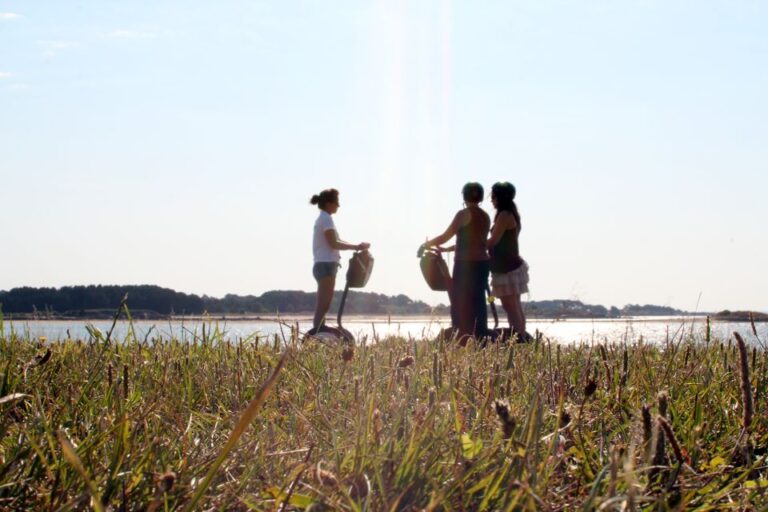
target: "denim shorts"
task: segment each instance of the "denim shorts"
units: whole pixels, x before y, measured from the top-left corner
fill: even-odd
[[[313,274],[314,278],[318,281],[324,278],[331,277],[336,277],[338,269],[340,266],[340,264],[336,262],[316,262],[313,267]]]

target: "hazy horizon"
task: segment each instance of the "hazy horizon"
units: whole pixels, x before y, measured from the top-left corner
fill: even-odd
[[[266,290],[257,294],[245,294],[227,293],[220,295],[214,295],[173,289],[173,291],[201,297],[207,297],[218,300],[223,298],[228,295],[233,295],[242,297],[247,296],[252,296],[259,297],[264,293],[280,291],[289,292],[317,293],[315,289],[282,289]],[[138,286],[160,286],[152,283],[132,284],[98,283],[85,284],[65,285],[57,287],[50,287],[40,286],[35,288],[51,288],[60,289],[64,287],[85,286],[115,286],[119,287]],[[581,301],[586,305],[603,306],[607,308],[616,307],[620,309],[627,306],[666,306],[662,304],[630,302],[623,304],[613,304],[593,303]],[[421,301],[432,307],[443,306],[447,307],[449,303],[447,295],[443,292],[445,296],[444,301],[429,302]],[[696,310],[687,310],[679,308],[675,308],[687,313],[715,313],[730,308],[725,308],[718,310],[705,311],[700,309]],[[558,297],[551,298],[539,298],[534,300],[539,302],[543,301],[576,300],[581,300]],[[336,289],[337,294],[342,292],[344,287],[343,276]],[[360,292],[381,293],[373,290],[363,289],[349,289],[353,292]],[[764,313],[768,313],[765,311],[760,311],[754,308],[747,308],[744,310]],[[391,297],[399,295],[401,293],[394,293],[392,294],[383,294]],[[303,311],[296,314],[310,314],[312,311]],[[9,289],[0,289],[0,292],[8,292],[14,288]],[[415,301],[422,300],[402,294]],[[0,312],[2,309],[2,303],[0,303]],[[354,315],[357,313],[350,313],[348,314]],[[497,308],[500,307],[497,301]],[[128,304],[130,305],[130,295]]]
[[[601,305],[653,304],[691,311],[768,310],[765,223],[768,218],[768,68],[758,65],[768,57],[768,4],[749,2],[515,2],[261,2],[81,2],[77,7],[50,1],[0,0],[0,179],[5,213],[2,232],[0,288],[144,282],[199,295],[256,295],[274,289],[313,290],[311,236],[317,209],[308,204],[310,196],[329,186],[341,190],[341,207],[334,219],[343,240],[371,242],[376,265],[365,291],[404,295],[433,304],[447,301],[445,294],[429,291],[420,274],[415,252],[421,242],[442,232],[461,205],[460,187],[467,181],[515,183],[522,217],[521,252],[530,265],[531,291],[523,300],[574,299]]]

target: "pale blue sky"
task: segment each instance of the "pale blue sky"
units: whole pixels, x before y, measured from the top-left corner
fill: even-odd
[[[309,196],[330,185],[340,189],[342,206],[335,220],[343,239],[371,242],[377,264],[367,290],[389,294],[402,293],[431,303],[446,302],[444,294],[430,292],[420,276],[414,252],[425,237],[440,234],[461,204],[460,189],[465,181],[513,181],[523,219],[522,250],[531,267],[531,299],[573,298],[599,304],[654,303],[695,310],[751,308],[768,311],[765,222],[768,217],[768,3],[755,1],[502,2],[398,1],[360,2],[46,2],[0,0],[0,178],[3,206],[0,288],[81,284],[156,284],[199,294],[258,294],[271,289],[315,289],[311,271],[311,229],[317,210],[308,204]]]

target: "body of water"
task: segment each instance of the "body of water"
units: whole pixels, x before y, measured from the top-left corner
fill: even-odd
[[[641,337],[649,343],[663,343],[669,340],[676,341],[693,333],[703,340],[706,329],[706,317],[636,317],[617,319],[573,319],[561,320],[531,319],[527,324],[529,333],[540,332],[543,336],[559,343],[600,342],[621,343],[638,341]],[[217,330],[230,340],[247,339],[256,336],[271,338],[275,336],[290,338],[291,330],[297,326],[302,333],[312,327],[308,318],[282,320],[185,320],[157,321],[135,320],[131,326],[139,340],[173,337],[188,341],[201,339],[204,329],[209,337]],[[342,324],[359,339],[371,340],[391,335],[417,339],[436,335],[441,329],[450,325],[449,318],[401,317],[390,319],[380,318],[351,317]],[[44,337],[49,340],[72,338],[89,339],[88,325],[106,334],[112,325],[110,320],[77,321],[69,320],[34,320],[12,321],[5,320],[3,327],[6,336],[12,331],[33,338]],[[749,322],[711,322],[711,334],[713,339],[725,340],[737,330],[748,343],[768,343],[768,323],[758,323],[756,338]],[[118,321],[113,332],[113,339],[120,340],[126,337],[131,327],[127,321]]]

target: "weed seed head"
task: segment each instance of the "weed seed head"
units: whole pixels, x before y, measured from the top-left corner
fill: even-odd
[[[36,362],[37,366],[41,366],[48,362],[51,356],[52,352],[50,348],[49,347],[43,355],[39,355],[39,353],[36,357]],[[41,341],[42,340],[46,339],[43,337],[41,337]]]
[[[363,474],[359,474],[350,478],[348,482],[350,486],[348,492],[351,498],[356,499],[363,499],[368,495],[370,486],[368,478]]]
[[[157,478],[157,488],[160,492],[164,493],[168,493],[173,489],[177,477],[175,473],[171,471],[167,471],[161,475]]]
[[[590,379],[588,383],[586,384],[584,388],[584,392],[585,398],[588,398],[592,396],[595,392],[597,388],[597,385],[595,381],[596,380]]]
[[[504,438],[510,438],[516,425],[515,419],[512,417],[507,400],[497,400],[494,401],[494,407],[501,424],[504,435]]]
[[[373,431],[375,438],[379,441],[382,429],[382,425],[381,414],[378,408],[375,408],[372,414],[372,421]]]
[[[321,484],[328,487],[336,487],[338,484],[338,479],[335,474],[329,471],[321,469],[319,465],[316,473],[317,481]]]
[[[509,403],[505,400],[500,400],[498,399],[494,401],[494,406],[497,414],[502,421],[508,421],[510,417]]]
[[[652,440],[653,432],[653,428],[650,407],[646,405],[643,405],[641,410],[643,426],[643,436],[644,442],[648,443]]]
[[[663,417],[659,416],[657,419],[659,425],[663,430],[672,447],[676,457],[679,462],[682,463],[686,462],[684,454],[682,449],[675,435],[669,422]]]
[[[408,355],[408,356],[403,357],[398,363],[398,367],[403,368],[410,366],[414,363],[415,360],[413,356]]]
[[[659,414],[660,416],[665,417],[667,416],[668,404],[668,395],[662,391],[657,395]]]

